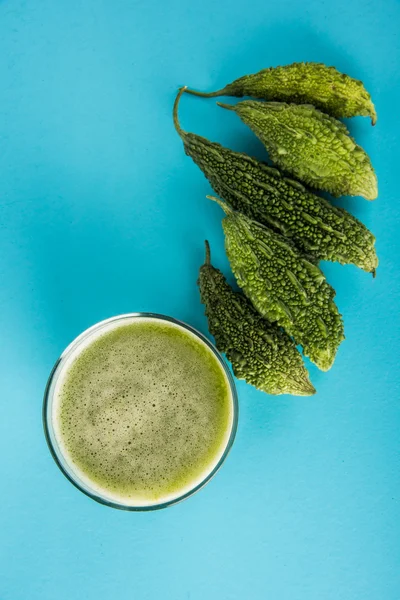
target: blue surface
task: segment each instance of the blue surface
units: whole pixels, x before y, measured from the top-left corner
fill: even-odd
[[[159,600],[398,600],[400,596],[400,511],[399,236],[399,52],[400,4],[395,0],[338,0],[331,2],[208,0],[201,1],[87,0],[0,0],[0,269],[1,369],[0,476],[2,495],[0,515],[0,600]],[[201,493],[176,507],[150,514],[128,514],[100,506],[83,495],[64,479],[50,457],[42,432],[41,403],[46,379],[57,356],[78,333],[99,320],[123,312],[145,310],[171,314],[206,332],[206,323],[196,286],[197,269],[202,261],[204,237],[211,241],[215,264],[228,271],[220,223],[221,210],[204,198],[211,188],[185,154],[172,126],[171,108],[178,84],[213,90],[238,76],[268,66],[301,60],[323,61],[364,80],[375,101],[380,119],[374,129],[365,118],[351,121],[351,130],[370,154],[380,180],[380,198],[373,204],[358,198],[341,201],[375,231],[381,263],[376,280],[355,268],[324,265],[345,318],[346,336],[333,369],[326,375],[309,368],[319,395],[311,398],[269,397],[239,382],[241,414],[236,444],[221,472]],[[184,127],[262,157],[262,147],[232,114],[218,110],[213,100],[182,98],[181,117]]]

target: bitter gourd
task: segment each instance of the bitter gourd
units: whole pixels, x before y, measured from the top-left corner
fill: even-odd
[[[233,290],[227,282],[223,274],[210,263],[210,248],[206,241],[206,259],[200,270],[198,283],[200,290],[201,300],[204,305],[210,332],[214,337],[217,348],[226,355],[237,378],[244,379],[250,384],[263,391],[272,394],[312,395],[316,392],[310,381],[301,356],[291,338],[275,324],[271,324],[258,314],[244,295]]]
[[[376,110],[370,96],[362,82],[338,71],[335,67],[327,66],[323,63],[305,62],[263,69],[257,73],[244,76],[236,80],[216,92],[206,93],[187,89],[188,93],[204,97],[230,96],[239,97],[248,96],[266,100],[290,102],[301,104],[311,104],[337,118],[360,116],[369,116],[373,125],[377,122]]]
[[[293,246],[287,243],[285,238],[239,212],[233,210],[223,201],[217,198],[209,197],[221,205],[226,215],[222,222],[225,235],[225,246],[232,270],[239,285],[261,315],[283,327],[287,333],[293,337],[296,343],[302,345],[304,353],[322,370],[326,371],[332,366],[338,348],[344,337],[343,323],[334,300],[335,291],[326,281],[324,275],[318,267],[310,262]]]
[[[215,192],[228,202],[231,207],[293,239],[297,247],[305,253],[313,256],[318,260],[336,261],[342,264],[354,264],[368,272],[375,273],[378,262],[374,245],[375,237],[364,225],[344,209],[335,207],[331,203],[307,190],[299,183],[282,176],[279,170],[270,167],[242,153],[235,152],[196,134],[183,131],[178,120],[178,105],[180,97],[184,90],[180,90],[174,105],[174,120],[176,129],[183,142],[185,151],[199,167],[208,179]]]
[[[310,105],[299,105],[273,102],[243,101],[235,105],[218,104],[222,107],[236,112],[243,122],[248,125],[264,144],[272,160],[280,167],[311,186],[327,191],[336,196],[344,195],[363,196],[370,201],[377,197],[377,179],[369,158],[365,151],[351,138],[347,129],[343,123],[323,113]]]

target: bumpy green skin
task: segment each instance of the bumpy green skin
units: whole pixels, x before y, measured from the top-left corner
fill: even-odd
[[[322,370],[326,371],[332,366],[338,348],[344,337],[343,322],[334,301],[335,291],[326,281],[324,275],[318,267],[308,261],[280,235],[240,213],[233,211],[223,202],[219,201],[227,215],[223,220],[226,250],[231,266],[239,285],[261,315],[271,321],[276,322],[303,347],[304,353]]]
[[[180,131],[186,153],[190,156],[205,174],[214,190],[233,208],[291,238],[299,249],[319,260],[337,261],[342,264],[353,264],[368,272],[374,273],[378,265],[378,260],[375,249],[375,237],[364,225],[344,209],[334,207],[326,200],[308,191],[300,184],[282,176],[279,171],[255,160],[242,153],[238,153],[197,135]]]
[[[313,187],[328,191],[335,196],[345,195],[362,196],[369,200],[377,198],[377,179],[369,158],[365,152],[350,136],[344,124],[309,105],[300,105],[281,103],[266,103],[254,101],[242,101],[234,106],[221,104],[222,107],[235,111],[244,123],[249,126],[265,146],[272,160],[284,170]]]
[[[362,82],[338,71],[335,67],[327,66],[322,63],[308,62],[310,63],[294,63],[289,65],[267,68],[256,73],[242,77],[229,84],[223,89],[213,93],[203,95],[213,97],[221,95],[240,97],[247,96],[268,100],[290,102],[301,104],[309,103],[333,116],[338,118],[360,116],[369,116],[373,125],[377,122],[376,110],[369,94],[366,90]]]
[[[258,314],[243,294],[234,292],[225,279],[222,273],[211,265],[207,245],[207,258],[200,270],[198,283],[202,302],[205,306],[210,332],[214,337],[217,348],[226,355],[237,378],[244,379],[250,384],[271,395],[288,394],[303,396],[315,394],[315,390],[309,380],[308,374],[301,357],[292,339],[275,324],[271,324]]]

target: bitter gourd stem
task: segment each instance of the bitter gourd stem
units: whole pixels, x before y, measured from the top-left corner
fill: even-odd
[[[219,102],[217,102],[217,104],[218,106],[228,110],[235,111],[235,105],[227,104]]]
[[[217,202],[219,205],[227,215],[232,214],[234,214],[234,212],[228,205],[228,204],[219,198],[215,197],[216,196],[207,195],[206,198],[211,200]]]
[[[184,87],[180,88],[176,97],[173,108],[173,117],[174,125],[178,134],[182,137],[182,135],[184,132],[181,127],[179,122],[178,115],[178,108],[180,99],[182,95],[186,90],[186,86],[182,86]]]
[[[225,95],[224,93],[226,88],[223,88],[217,91],[206,93],[208,92],[203,92],[190,89],[185,89],[186,93],[200,97],[209,98]]]
[[[206,265],[210,265],[211,263],[210,250],[210,246],[208,240],[205,240],[205,263]]]

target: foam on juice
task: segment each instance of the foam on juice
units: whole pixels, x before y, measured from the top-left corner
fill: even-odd
[[[158,319],[144,318],[120,321],[115,321],[78,347],[68,361],[56,384],[52,414],[54,431],[62,454],[80,479],[98,494],[112,501],[134,506],[159,504],[181,496],[201,482],[215,467],[223,453],[230,435],[233,419],[233,404],[228,379],[217,359],[209,348],[192,333],[178,326]]]

